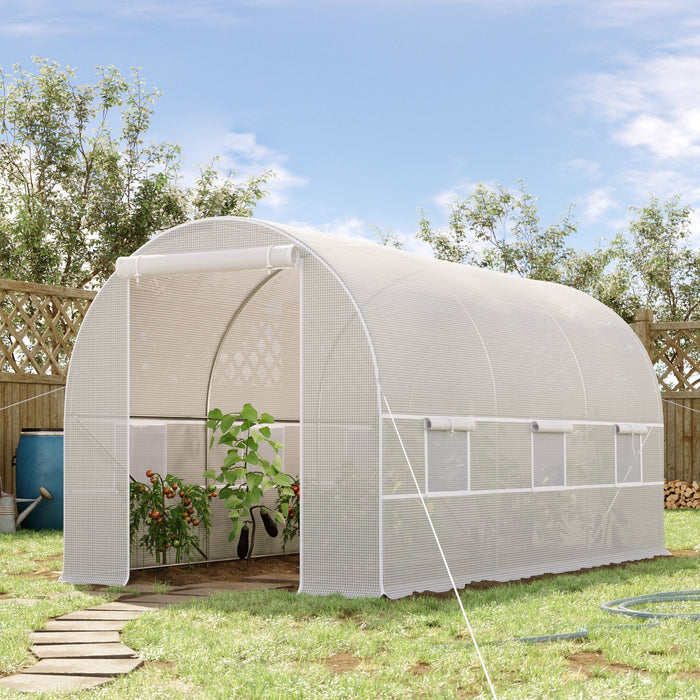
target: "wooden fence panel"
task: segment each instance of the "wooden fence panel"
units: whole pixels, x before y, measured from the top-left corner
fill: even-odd
[[[22,430],[30,428],[47,429],[59,429],[63,427],[64,386],[72,349],[81,323],[96,292],[0,279],[0,438],[0,475],[4,491],[15,493],[15,478],[12,462]]]
[[[663,404],[665,435],[665,477],[668,481],[677,479],[688,482],[700,481],[700,423],[700,397],[687,398],[677,397],[670,393],[663,393]]]
[[[63,427],[64,388],[55,384],[4,381],[5,374],[0,381],[0,408],[10,407],[0,412],[0,432],[2,436],[0,474],[4,491],[15,493],[15,478],[12,462],[22,430],[30,428],[59,429]]]
[[[658,377],[663,403],[665,442],[664,454],[665,462],[665,479],[670,480],[678,479],[687,482],[700,481],[700,322],[690,322],[654,323],[651,310],[641,309],[635,312],[634,329],[647,350]]]

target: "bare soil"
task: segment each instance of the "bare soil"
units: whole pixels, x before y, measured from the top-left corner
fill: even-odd
[[[252,558],[249,565],[245,560],[236,560],[198,563],[190,566],[172,566],[133,570],[129,580],[129,584],[165,583],[174,586],[221,581],[240,581],[249,576],[277,573],[299,574],[299,554],[291,554],[282,556]],[[467,585],[471,589],[482,589],[512,584],[514,582],[478,581]],[[581,569],[570,573],[579,574],[598,569],[621,568],[637,562],[624,562],[598,567]],[[454,596],[454,592],[450,590],[442,593],[426,592],[413,595],[445,598]],[[693,550],[677,550],[670,553],[675,557],[691,557],[698,556],[698,552]],[[545,574],[520,580],[522,583],[559,576],[561,574]]]
[[[131,584],[166,583],[173,586],[222,581],[228,581],[233,582],[240,581],[249,576],[278,573],[295,574],[299,573],[299,554],[294,554],[281,556],[252,558],[249,565],[245,560],[238,560],[196,563],[192,565],[160,567],[136,570],[132,571],[127,587]]]
[[[625,664],[611,663],[599,652],[576,652],[567,658],[568,665],[578,673],[586,677],[592,677],[595,668],[614,672],[627,674],[632,673],[636,673],[644,676],[648,676],[648,671],[632,667]]]

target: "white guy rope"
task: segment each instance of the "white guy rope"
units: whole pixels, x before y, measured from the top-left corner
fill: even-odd
[[[392,412],[385,394],[382,390],[382,395],[404,456],[410,471],[412,478],[435,540],[463,616],[473,643],[490,690],[494,700],[497,700],[497,696],[488,672],[474,633],[465,610],[449,566],[419,485],[415,473],[401,437]]]
[[[65,389],[65,386],[61,386],[56,389],[26,399],[4,407],[0,408],[0,412],[3,411],[8,410],[21,404],[32,401],[41,397],[49,395]]]
[[[670,404],[681,407],[692,412],[700,413],[700,410],[689,407],[667,399],[662,399],[662,401],[663,401]]]

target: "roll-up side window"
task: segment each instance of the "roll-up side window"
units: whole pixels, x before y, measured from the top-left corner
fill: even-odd
[[[643,447],[646,435],[648,431],[648,426],[639,424],[615,424],[615,449],[616,483],[638,483],[642,481],[643,467]]]
[[[561,487],[566,485],[566,435],[573,432],[573,424],[560,421],[534,421],[532,425],[532,486],[536,488]]]
[[[426,492],[434,493],[441,492],[468,491],[470,487],[469,466],[470,433],[475,429],[475,421],[467,418],[439,418],[425,418],[426,452]]]

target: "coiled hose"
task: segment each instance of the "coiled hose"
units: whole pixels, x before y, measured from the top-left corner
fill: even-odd
[[[700,590],[692,590],[690,591],[679,591],[663,592],[637,596],[611,601],[602,605],[602,609],[610,613],[621,614],[650,619],[682,618],[693,620],[700,620],[700,613],[665,613],[631,609],[630,608],[649,603],[688,602],[700,603]]]
[[[682,618],[692,620],[700,620],[700,613],[687,613],[681,612],[669,613],[653,612],[642,610],[630,609],[638,606],[650,603],[689,602],[700,603],[700,590],[692,590],[688,591],[680,591],[662,592],[619,599],[604,604],[600,607],[607,612],[637,617],[655,621],[650,623],[640,623],[628,625],[611,626],[615,628],[633,628],[654,626],[659,624],[659,620],[673,618]],[[584,627],[577,631],[530,637],[525,637],[497,642],[512,641],[527,643],[537,643],[562,640],[588,638],[589,630]],[[601,627],[599,624],[594,627]]]

